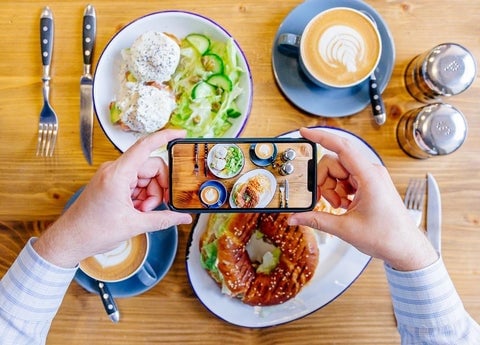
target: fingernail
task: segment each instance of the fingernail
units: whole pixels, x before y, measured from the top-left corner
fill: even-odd
[[[287,223],[291,226],[295,226],[298,225],[298,222],[296,218],[292,217],[290,217],[287,222],[289,222]]]

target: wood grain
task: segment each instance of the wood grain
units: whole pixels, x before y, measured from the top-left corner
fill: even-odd
[[[95,62],[112,36],[127,23],[148,13],[171,9],[181,9],[207,16],[220,24],[235,37],[244,51],[252,71],[254,86],[253,109],[242,136],[273,136],[305,126],[327,125],[343,128],[361,137],[378,152],[402,196],[410,177],[420,177],[429,172],[436,176],[442,194],[443,210],[443,257],[466,308],[476,320],[480,320],[480,268],[480,213],[478,204],[480,189],[480,109],[479,105],[480,84],[477,79],[466,92],[445,100],[463,111],[468,123],[469,135],[463,146],[451,155],[423,160],[410,159],[399,147],[396,138],[396,126],[403,112],[421,105],[410,97],[404,86],[403,75],[406,65],[414,56],[442,42],[457,42],[471,50],[477,60],[480,55],[478,24],[480,20],[480,2],[464,0],[387,1],[367,0],[384,18],[394,38],[396,57],[392,77],[383,95],[389,117],[383,127],[375,127],[369,107],[356,114],[341,118],[329,118],[307,114],[288,101],[276,84],[271,64],[271,53],[274,36],[283,20],[300,2],[292,0],[236,1],[173,0],[155,1],[98,0],[94,3],[98,17],[98,35]],[[97,121],[94,127],[94,165],[89,167],[82,155],[79,140],[79,79],[82,72],[81,23],[85,2],[52,0],[47,3],[54,12],[56,28],[52,72],[51,99],[60,121],[60,130],[55,159],[49,160],[35,158],[36,131],[41,104],[41,70],[38,35],[38,21],[44,2],[29,0],[4,0],[1,5],[0,36],[3,48],[0,63],[0,162],[0,277],[4,274],[28,239],[39,234],[60,215],[65,204],[75,191],[88,181],[99,165],[120,155],[104,134]],[[123,320],[115,325],[108,320],[97,297],[73,282],[49,333],[48,344],[215,344],[226,341],[232,344],[399,344],[382,262],[374,259],[354,284],[332,303],[304,318],[281,326],[258,330],[239,328],[216,318],[196,299],[186,276],[184,258],[190,227],[182,226],[179,231],[179,245],[176,259],[168,275],[155,287],[141,296],[118,300]]]

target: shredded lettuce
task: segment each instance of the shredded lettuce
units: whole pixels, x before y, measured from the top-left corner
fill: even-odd
[[[179,65],[170,82],[172,88],[177,98],[177,108],[173,113],[170,120],[171,125],[186,129],[188,137],[220,137],[231,128],[233,119],[240,116],[236,100],[243,91],[239,84],[240,78],[244,72],[238,64],[236,51],[233,39],[229,39],[225,42],[211,40],[210,48],[202,55],[194,48],[188,40],[183,39],[181,43],[181,56]],[[194,98],[192,92],[197,83],[206,81],[214,72],[208,70],[202,63],[202,57],[206,54],[214,54],[222,59],[223,65],[223,73],[232,83],[232,90],[228,91],[217,87],[215,92]]]

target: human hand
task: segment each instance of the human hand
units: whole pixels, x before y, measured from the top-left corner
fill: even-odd
[[[162,158],[150,156],[152,152],[173,139],[185,136],[185,131],[171,130],[163,130],[141,139],[115,161],[102,164],[78,198],[71,206],[34,244],[35,250],[44,258],[54,264],[64,267],[73,267],[86,257],[105,252],[114,248],[120,243],[134,236],[145,232],[168,228],[175,225],[190,223],[192,220],[190,215],[167,210],[159,211],[151,211],[168,198],[168,167]]]
[[[381,259],[397,270],[413,270],[425,267],[437,260],[438,256],[426,237],[417,227],[405,207],[385,167],[381,165],[370,162],[349,140],[321,130],[301,129],[300,133],[306,138],[337,154],[323,156],[318,165],[317,184],[319,197],[324,196],[335,208],[342,207],[346,209],[346,213],[342,215],[333,215],[328,213],[314,211],[290,215],[289,221],[291,225],[306,225],[334,235],[350,243],[364,253]]]

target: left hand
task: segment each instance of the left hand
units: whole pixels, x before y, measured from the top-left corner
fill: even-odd
[[[168,167],[162,158],[150,156],[152,152],[175,138],[184,137],[186,132],[175,130],[163,130],[140,139],[128,150],[115,161],[102,164],[99,169],[74,203],[34,244],[35,250],[48,261],[62,267],[73,267],[86,257],[112,250],[120,243],[134,236],[145,232],[168,228],[175,225],[189,223],[193,220],[189,214],[173,212],[169,210],[151,211],[159,205],[168,200]]]

